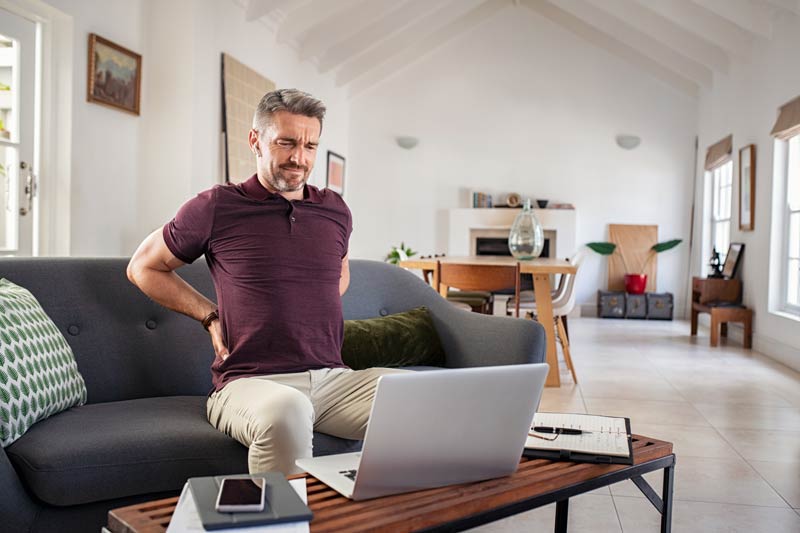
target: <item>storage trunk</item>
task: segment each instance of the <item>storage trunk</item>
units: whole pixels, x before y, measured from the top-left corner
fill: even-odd
[[[645,294],[626,294],[626,318],[639,319],[645,319],[647,316],[647,307]]]
[[[598,316],[602,318],[625,318],[625,302],[626,294],[623,292],[598,291]]]
[[[672,320],[674,303],[672,293],[646,293],[647,307],[647,319],[666,320]]]

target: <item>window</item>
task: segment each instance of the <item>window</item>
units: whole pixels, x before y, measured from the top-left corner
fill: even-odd
[[[787,189],[786,203],[787,237],[785,243],[786,254],[784,266],[785,270],[785,307],[789,310],[800,313],[800,135],[796,135],[788,140],[788,159],[786,168],[787,172],[786,181]]]
[[[711,231],[711,245],[720,255],[720,259],[724,264],[730,241],[732,185],[733,162],[730,160],[710,171],[712,190]]]

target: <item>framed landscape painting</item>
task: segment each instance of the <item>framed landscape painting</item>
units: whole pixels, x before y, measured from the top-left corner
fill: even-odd
[[[140,55],[116,44],[95,34],[89,34],[88,46],[87,101],[113,107],[139,116],[141,81],[141,65],[142,59]]]
[[[331,151],[327,151],[327,166],[326,187],[343,196],[344,189],[345,169],[345,158],[342,156]]]

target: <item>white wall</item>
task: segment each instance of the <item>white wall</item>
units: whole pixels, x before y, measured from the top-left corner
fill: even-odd
[[[127,254],[149,232],[169,220],[181,204],[194,194],[222,181],[221,164],[221,104],[220,69],[221,53],[225,52],[274,81],[278,87],[298,87],[322,99],[328,108],[316,165],[310,183],[320,186],[325,184],[325,165],[327,149],[347,153],[348,105],[344,91],[335,87],[331,76],[320,76],[310,63],[300,63],[294,50],[276,43],[272,29],[259,22],[244,23],[244,10],[232,1],[204,0],[176,0],[167,5],[157,0],[146,0],[145,23],[147,54],[150,59],[149,92],[142,135],[142,161],[146,168],[139,180],[140,215],[138,222],[139,232]],[[182,23],[177,27],[173,21],[179,19]]]
[[[447,209],[465,206],[464,189],[510,192],[574,204],[577,209],[577,243],[606,240],[608,223],[658,224],[660,239],[683,238],[688,244],[696,116],[695,101],[526,9],[507,7],[482,24],[352,101],[348,193],[355,224],[350,256],[379,259],[402,241],[425,254],[446,252]],[[688,269],[688,245],[684,245],[659,257],[658,289],[683,297]],[[595,303],[597,289],[606,287],[606,258],[594,255],[587,260],[578,281],[578,303]],[[643,142],[634,152],[618,149],[613,138],[620,132],[641,135]],[[418,136],[420,145],[410,151],[399,148],[392,140],[397,134]]]
[[[96,33],[134,51],[140,51],[143,43],[142,24],[142,2],[138,0],[109,0],[102,2],[90,0],[47,0],[49,4],[73,18],[74,30],[73,54],[72,171],[70,193],[70,255],[121,255],[125,253],[123,244],[134,231],[136,216],[136,187],[140,166],[138,150],[140,119],[130,114],[86,102],[88,33]]]
[[[729,75],[715,75],[713,89],[702,94],[700,99],[698,128],[701,151],[727,134],[733,134],[734,180],[731,242],[745,242],[745,250],[741,273],[744,289],[743,302],[754,309],[754,348],[800,370],[800,322],[770,313],[768,306],[770,260],[770,231],[772,222],[773,164],[773,139],[769,133],[775,121],[778,107],[800,94],[800,71],[797,67],[797,51],[800,47],[800,17],[784,14],[773,20],[773,38],[758,40],[748,61],[734,61]],[[750,232],[739,232],[738,149],[750,143],[756,144],[756,186],[755,229]],[[697,253],[692,260],[693,274],[699,275],[708,258]],[[702,180],[698,180],[696,192],[699,206],[704,202]],[[698,213],[695,226],[699,230],[707,221]],[[697,170],[702,177],[702,161]]]
[[[245,22],[243,8],[232,0],[60,0],[47,2],[74,18],[74,50],[75,64],[74,85],[71,255],[103,256],[130,255],[146,234],[169,220],[182,203],[196,193],[221,181],[220,164],[221,99],[220,92],[220,53],[226,52],[274,81],[278,87],[298,87],[324,100],[329,110],[311,183],[324,187],[326,150],[330,149],[347,155],[349,107],[344,90],[335,87],[332,76],[320,76],[310,63],[301,64],[294,49],[276,44],[273,30],[260,22]],[[138,117],[86,102],[86,44],[88,32],[94,32],[143,55],[141,115]]]

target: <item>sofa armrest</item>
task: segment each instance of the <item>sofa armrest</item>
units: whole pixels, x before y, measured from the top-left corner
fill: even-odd
[[[25,490],[4,449],[0,448],[0,517],[3,517],[3,529],[9,531],[29,531],[34,523],[38,509]]]
[[[544,329],[538,322],[498,316],[491,316],[468,312],[452,308],[433,313],[433,319],[446,355],[446,365],[451,368],[532,363],[545,363],[546,346]]]

